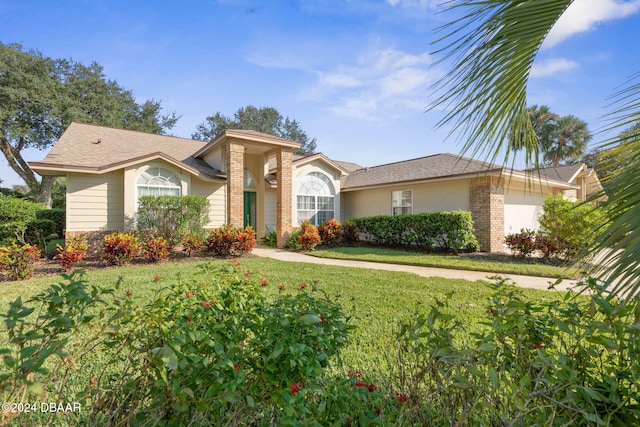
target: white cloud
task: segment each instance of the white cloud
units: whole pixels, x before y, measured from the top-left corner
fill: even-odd
[[[599,23],[624,18],[640,11],[640,0],[575,0],[557,22],[550,32],[545,41],[545,47],[551,47],[565,40],[575,34],[589,31],[595,28]]]
[[[530,76],[534,78],[539,77],[546,77],[560,72],[564,72],[572,70],[578,67],[580,65],[577,62],[562,58],[554,58],[538,62],[534,62],[530,74]]]
[[[368,51],[359,57],[351,64],[342,64],[327,70],[318,70],[316,80],[303,91],[303,97],[325,105],[325,109],[340,115],[370,120],[383,120],[400,109],[422,110],[427,103],[425,90],[433,81],[435,74],[429,67],[431,60],[430,54],[424,53],[415,55],[392,48]]]

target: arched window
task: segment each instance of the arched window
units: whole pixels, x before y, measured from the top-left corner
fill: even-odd
[[[141,173],[136,180],[137,192],[138,197],[150,195],[151,196],[161,196],[165,195],[174,196],[181,196],[181,189],[180,180],[172,173],[166,169],[158,167],[152,167]]]
[[[298,187],[297,198],[297,219],[299,224],[308,219],[312,224],[318,225],[327,220],[334,218],[334,212],[335,190],[329,178],[323,174],[316,172],[311,172],[302,178]]]

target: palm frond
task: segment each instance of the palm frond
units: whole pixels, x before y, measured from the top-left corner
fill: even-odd
[[[500,161],[505,164],[514,161],[515,147],[524,147],[526,167],[538,167],[540,152],[534,131],[527,115],[526,89],[532,64],[547,34],[573,0],[464,0],[451,2],[447,11],[454,13],[463,10],[462,17],[438,29],[446,34],[434,43],[442,47],[435,53],[444,55],[440,61],[453,60],[452,70],[433,86],[439,98],[429,106],[430,110],[443,108],[447,112],[437,126],[452,126],[452,132],[459,132],[458,137],[463,143],[462,153],[475,157],[482,157],[492,164]]]
[[[640,155],[640,80],[640,74],[636,74],[625,86],[613,96],[612,111],[609,115],[610,120],[608,130],[612,131],[619,130],[619,135],[604,142],[604,155],[608,161],[606,167],[616,170],[604,184],[604,192],[608,198],[606,204],[609,220],[596,236],[590,251],[603,254],[596,272],[602,277],[611,289],[612,295],[628,298],[640,295]]]

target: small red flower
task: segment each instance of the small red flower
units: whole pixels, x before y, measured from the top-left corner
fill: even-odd
[[[360,378],[362,375],[363,374],[359,371],[348,371],[348,377],[351,378],[355,377]]]
[[[192,294],[190,291],[186,291],[185,293],[185,297],[187,298],[191,298]]]
[[[298,284],[298,288],[301,289],[307,288],[308,286],[308,284],[303,282],[303,283]]]
[[[327,321],[325,317],[321,316],[320,315],[320,319],[322,323],[323,323]]]
[[[192,321],[192,319],[190,318],[188,318],[186,319],[187,323],[191,323]]]
[[[403,403],[408,401],[406,394],[397,392],[394,393],[394,394],[398,402]]]
[[[372,383],[367,386],[367,387],[369,391],[369,392],[373,392],[377,390],[379,388],[374,384]]]
[[[374,405],[374,408],[373,408],[377,415],[380,415],[381,411],[381,409],[376,405]]]
[[[302,386],[302,384],[300,383],[293,383],[291,384],[290,385],[291,389],[290,391],[290,395],[294,395],[295,394],[299,391]]]
[[[543,349],[547,347],[545,345],[535,344],[534,346],[533,344],[533,349]]]
[[[203,305],[207,308],[209,308],[211,306],[211,302],[207,301],[202,303],[204,304]]]
[[[357,387],[368,387],[369,385],[369,384],[361,382],[356,382],[354,385]]]
[[[268,281],[266,279],[262,279],[260,283],[261,286],[266,286],[268,285]]]
[[[287,287],[283,284],[282,284],[277,287],[281,290],[283,290]]]
[[[132,291],[131,290],[127,290],[125,293],[126,296],[129,297],[132,295]]]
[[[242,363],[234,363],[233,366],[234,370],[238,372],[240,371],[243,365]]]
[[[156,283],[157,282],[163,279],[162,278],[160,275],[154,275],[153,279]]]
[[[351,425],[351,421],[353,420],[349,417],[346,417],[345,421],[345,425],[346,427],[350,427]]]
[[[236,267],[240,267],[241,263],[240,265],[240,262],[235,258],[231,260],[231,263]]]

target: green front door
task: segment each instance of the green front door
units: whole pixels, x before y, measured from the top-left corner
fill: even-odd
[[[256,215],[257,211],[256,206],[256,192],[244,191],[244,226],[245,228],[250,225],[256,231]]]

